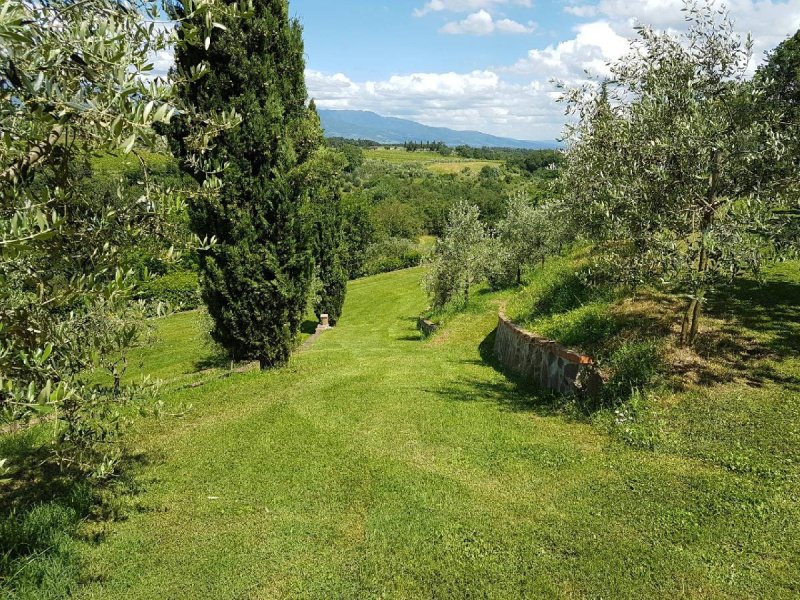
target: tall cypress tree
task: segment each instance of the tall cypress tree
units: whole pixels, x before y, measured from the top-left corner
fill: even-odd
[[[216,236],[217,244],[201,253],[203,296],[214,323],[212,335],[235,359],[258,359],[264,368],[287,362],[303,317],[313,266],[313,258],[303,214],[309,193],[295,174],[308,162],[323,140],[316,112],[306,106],[307,94],[304,77],[304,50],[301,24],[289,17],[288,0],[253,0],[253,12],[248,18],[232,19],[214,33],[214,42],[207,51],[187,45],[176,53],[176,70],[188,76],[203,58],[210,66],[205,74],[181,87],[184,98],[198,113],[212,114],[233,109],[243,117],[239,127],[218,137],[207,159],[225,167],[221,193],[213,200],[199,199],[189,204],[192,227],[201,238]],[[186,140],[192,133],[178,119],[170,135],[177,155],[186,155]],[[202,174],[187,164],[187,169],[202,183]]]

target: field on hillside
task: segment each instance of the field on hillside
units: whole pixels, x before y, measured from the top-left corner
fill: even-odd
[[[472,174],[477,174],[484,166],[492,166],[498,168],[502,167],[503,161],[477,160],[463,158],[455,156],[446,157],[435,152],[425,151],[409,152],[401,148],[382,148],[365,150],[365,157],[369,160],[380,160],[395,164],[407,164],[418,163],[433,172],[439,174],[457,174],[467,170]]]
[[[437,336],[424,342],[415,329],[415,318],[426,305],[419,286],[420,268],[353,281],[341,324],[294,357],[286,369],[226,376],[204,339],[199,311],[159,320],[160,345],[139,352],[131,362],[166,381],[163,411],[181,415],[141,419],[127,443],[137,452],[126,493],[115,500],[117,518],[87,521],[82,528],[78,598],[319,597],[542,597],[790,597],[800,591],[800,513],[797,496],[800,400],[795,320],[783,328],[776,319],[798,314],[789,293],[800,285],[797,271],[777,272],[762,294],[745,285],[727,308],[787,338],[773,338],[793,355],[774,360],[774,377],[761,383],[733,381],[710,387],[706,393],[689,390],[670,399],[661,443],[645,451],[606,431],[603,418],[588,419],[565,402],[514,383],[492,365],[491,346],[498,305],[520,292],[477,293],[466,313],[454,316]]]

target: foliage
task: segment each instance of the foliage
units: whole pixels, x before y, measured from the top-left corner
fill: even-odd
[[[186,45],[176,51],[176,73],[186,75],[207,59],[209,67],[204,77],[179,87],[178,96],[199,113],[208,115],[232,109],[247,116],[236,129],[227,132],[206,155],[207,160],[225,169],[219,196],[211,199],[201,198],[190,206],[192,228],[202,236],[215,237],[219,243],[200,252],[203,298],[214,321],[212,335],[236,360],[258,359],[264,368],[286,363],[302,322],[313,269],[312,248],[303,216],[310,192],[303,185],[305,163],[311,159],[323,141],[316,110],[306,105],[302,32],[299,22],[290,18],[287,0],[254,0],[249,20],[229,19],[222,21],[223,28],[215,30],[208,52]],[[175,151],[198,182],[205,182],[204,172],[188,161],[186,143],[196,133],[191,125],[179,118],[170,134]],[[174,8],[179,17],[187,8],[179,5]],[[179,26],[178,37],[183,40],[187,33]]]
[[[322,147],[306,163],[297,169],[295,176],[309,192],[310,200],[307,212],[312,241],[312,248],[320,286],[316,294],[314,310],[318,318],[323,314],[328,314],[330,324],[335,325],[341,315],[346,293],[346,285],[348,277],[344,262],[347,249],[345,245],[344,219],[347,215],[343,209],[341,184],[344,171],[348,168],[348,160],[345,154]]]
[[[136,291],[136,297],[145,301],[149,304],[166,303],[172,310],[189,310],[196,309],[202,302],[200,295],[199,280],[196,272],[188,270],[176,270],[142,283]]]
[[[408,152],[426,151],[433,152],[440,154],[443,156],[447,156],[451,155],[453,151],[442,141],[420,142],[410,141],[403,144],[403,148]]]
[[[797,242],[800,237],[800,180],[797,176],[800,165],[800,30],[783,42],[769,54],[766,63],[759,67],[755,77],[755,86],[761,93],[755,108],[767,119],[772,113],[778,116],[776,127],[781,134],[781,140],[787,147],[786,151],[780,159],[775,161],[765,160],[759,165],[759,169],[769,172],[790,199],[794,197],[794,203],[789,202],[781,215],[786,225],[777,240],[784,250],[791,252],[800,252]]]
[[[663,361],[659,344],[652,340],[645,341],[625,341],[613,352],[606,363],[606,367],[610,370],[611,376],[602,389],[605,402],[609,405],[616,405],[629,398],[644,387],[653,383],[663,366]]]
[[[373,215],[376,230],[388,234],[416,237],[421,231],[433,235],[442,235],[450,210],[459,199],[477,205],[480,209],[483,220],[488,224],[494,224],[504,215],[506,199],[514,186],[501,179],[483,179],[461,174],[436,174],[413,164],[395,165],[382,161],[368,161],[358,172],[357,190],[352,193],[360,196]]]
[[[159,140],[153,126],[167,122],[179,108],[190,119],[192,113],[174,103],[173,87],[150,77],[153,56],[175,43],[169,31],[158,25],[159,3],[100,0],[39,2],[8,1],[0,8],[0,129],[0,406],[5,421],[43,415],[57,418],[53,453],[62,466],[101,476],[109,475],[120,452],[114,441],[123,421],[117,405],[135,396],[135,390],[119,388],[127,348],[147,331],[141,306],[131,301],[137,274],[125,269],[125,254],[131,246],[156,237],[169,248],[169,219],[183,208],[182,190],[162,189],[149,180],[146,159],[137,158],[143,183],[137,198],[124,194],[121,186],[108,185],[100,195],[87,183],[93,158],[131,153],[141,148],[155,149]],[[236,7],[205,1],[193,5],[194,15],[203,15],[181,46],[194,40],[201,44],[217,13],[233,14]],[[205,150],[217,132],[231,125],[232,116],[218,114],[197,128],[202,135],[188,145],[192,153]],[[112,390],[91,384],[83,374],[94,369],[109,369],[116,383]]]
[[[764,102],[776,104],[781,114],[780,125],[785,128],[796,129],[800,124],[800,30],[792,36],[785,40],[770,52],[765,63],[759,67],[756,76],[757,83],[764,91]]]
[[[342,257],[342,265],[350,280],[366,275],[365,263],[370,248],[374,243],[376,236],[371,211],[371,206],[362,196],[355,194],[349,194],[344,197],[342,202],[343,220],[343,238],[344,251]]]
[[[418,266],[424,258],[420,249],[419,244],[404,238],[387,238],[372,244],[367,248],[363,265],[361,271],[363,275],[373,275]]]
[[[395,237],[413,239],[419,236],[422,231],[421,215],[412,205],[395,200],[388,200],[375,206],[372,212],[373,224],[374,229],[379,237]]]
[[[524,190],[511,195],[507,202],[506,215],[495,227],[492,250],[488,258],[488,276],[490,284],[496,289],[522,283],[523,270],[544,261],[547,256],[556,252],[565,234],[559,224],[563,222],[556,211],[557,203],[533,205]]]
[[[159,144],[160,153],[137,150],[135,154],[118,153],[92,157],[85,175],[80,183],[80,194],[88,198],[95,198],[105,206],[118,211],[132,205],[155,188],[178,197],[198,192],[194,180],[183,173],[177,161],[162,151]],[[141,236],[129,243],[120,245],[119,266],[126,271],[132,271],[140,278],[146,273],[151,276],[163,275],[176,268],[192,268],[196,262],[194,238],[189,226],[187,210],[182,200],[170,211],[161,211],[157,220],[152,220],[151,235]]]
[[[612,65],[612,81],[567,92],[564,99],[579,121],[568,129],[569,159],[563,182],[567,211],[573,217],[572,226],[598,245],[597,269],[618,280],[633,284],[664,282],[688,299],[681,340],[691,345],[697,333],[701,308],[714,285],[744,270],[757,271],[775,252],[771,239],[780,225],[773,216],[786,201],[767,174],[752,167],[765,160],[778,160],[785,150],[771,118],[753,118],[752,106],[759,93],[745,81],[751,43],[742,44],[726,14],[719,15],[712,3],[687,2],[688,33],[678,36],[642,27],[629,55]]]
[[[480,219],[479,208],[462,201],[456,204],[450,212],[444,237],[438,240],[432,256],[429,262],[424,284],[434,310],[440,310],[453,301],[463,302],[465,306],[469,301],[470,289],[483,275],[482,259],[485,251],[486,230]]]

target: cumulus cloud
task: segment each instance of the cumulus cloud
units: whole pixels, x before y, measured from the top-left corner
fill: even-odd
[[[483,9],[484,10],[493,8],[499,5],[507,4],[511,4],[528,7],[532,7],[532,0],[429,0],[423,7],[415,9],[413,13],[416,16],[421,17],[433,12],[471,12]]]
[[[535,24],[530,21],[527,25],[508,19],[501,19],[495,20],[490,13],[483,9],[475,13],[470,14],[463,20],[450,22],[444,25],[440,30],[442,33],[454,35],[462,35],[466,34],[483,36],[495,33],[516,34],[523,34],[532,33],[535,28]]]
[[[628,39],[616,33],[608,22],[599,21],[580,25],[576,29],[576,36],[572,39],[541,49],[530,50],[527,55],[505,70],[512,73],[530,75],[540,79],[556,78],[568,82],[573,82],[586,79],[586,73],[593,75],[608,75],[608,64],[619,58],[629,50]]]
[[[742,34],[752,33],[754,46],[752,69],[763,60],[764,53],[773,48],[789,35],[800,29],[800,0],[716,0],[718,6],[727,6],[737,28]],[[607,21],[618,34],[631,36],[633,27],[638,24],[647,24],[657,29],[685,30],[686,26],[683,0],[638,0],[634,3],[627,0],[601,0],[597,3],[579,2],[565,7],[565,11],[576,16],[588,18],[600,17]]]

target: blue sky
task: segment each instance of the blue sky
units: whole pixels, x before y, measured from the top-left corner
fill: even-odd
[[[368,110],[384,115],[411,119],[427,125],[476,130],[517,139],[556,140],[564,129],[565,119],[553,79],[575,86],[587,81],[587,73],[601,76],[608,73],[608,64],[625,54],[637,24],[649,24],[657,29],[677,31],[685,28],[680,0],[289,0],[291,14],[304,23],[307,65],[306,76],[309,92],[320,108]],[[711,0],[726,4],[740,33],[753,35],[754,51],[749,70],[753,71],[767,52],[800,28],[800,0]],[[156,73],[165,74],[172,63],[172,52],[163,52],[154,58]]]
[[[344,71],[358,79],[383,79],[395,74],[411,72],[463,72],[510,64],[534,47],[542,47],[569,36],[572,27],[581,20],[563,11],[564,3],[559,0],[538,0],[535,6],[496,4],[494,9],[486,11],[495,19],[508,19],[527,27],[532,20],[536,24],[532,32],[487,35],[447,34],[439,31],[449,23],[462,20],[478,11],[439,11],[416,17],[413,12],[425,3],[413,0],[397,0],[390,2],[363,0],[290,0],[291,13],[304,23],[308,68],[328,72]]]
[[[578,84],[586,80],[586,71],[600,76],[607,71],[607,64],[623,55],[637,23],[646,23],[660,29],[683,29],[682,0],[310,0],[290,0],[290,12],[304,23],[309,93],[322,108],[370,110],[384,115],[409,118],[429,125],[478,130],[519,139],[556,139],[562,131],[565,120],[552,79]],[[800,28],[800,0],[726,0],[739,31],[754,35],[755,49],[751,69],[759,63],[763,54]]]

